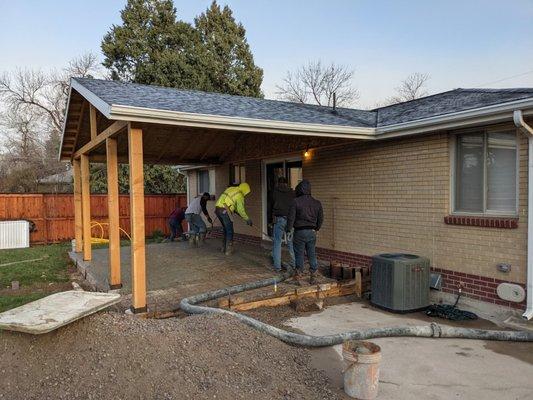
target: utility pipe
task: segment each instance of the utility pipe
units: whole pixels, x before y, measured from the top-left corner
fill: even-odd
[[[181,299],[180,308],[185,312],[191,314],[199,314],[208,313],[229,315],[239,320],[245,324],[257,330],[270,335],[290,344],[308,347],[320,347],[337,345],[349,340],[362,340],[383,337],[408,337],[447,338],[457,338],[485,340],[533,342],[533,332],[523,331],[507,331],[472,329],[446,326],[435,323],[424,326],[408,326],[373,328],[331,335],[315,336],[300,334],[284,330],[265,323],[243,314],[224,309],[198,305],[198,303],[213,300],[233,294],[276,284],[287,279],[290,275],[285,275],[211,291]]]
[[[524,319],[529,320],[533,318],[533,128],[524,121],[523,115],[521,110],[515,110],[513,114],[513,120],[515,124],[520,130],[521,132],[525,133],[528,139],[528,208],[527,259],[527,282],[526,286],[527,296],[526,309],[522,316]]]

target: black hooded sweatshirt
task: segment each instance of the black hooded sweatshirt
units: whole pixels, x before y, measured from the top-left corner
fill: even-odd
[[[295,196],[294,191],[288,185],[284,184],[280,185],[274,189],[271,198],[271,212],[272,216],[277,217],[287,217],[289,212],[289,208],[293,201]]]
[[[311,186],[309,180],[303,179],[296,187],[296,196],[289,210],[287,229],[289,230],[293,228],[296,230],[312,229],[317,231],[321,228],[323,221],[323,209],[320,201],[314,199],[311,195]]]

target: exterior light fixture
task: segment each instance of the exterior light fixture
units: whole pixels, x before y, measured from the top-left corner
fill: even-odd
[[[303,155],[304,155],[304,158],[309,158],[310,156],[309,146],[307,146],[305,151]]]

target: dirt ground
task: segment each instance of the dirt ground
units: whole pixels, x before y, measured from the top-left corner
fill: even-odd
[[[188,399],[338,399],[337,394],[330,389],[326,375],[310,367],[310,354],[307,350],[286,345],[273,338],[255,331],[225,316],[193,316],[181,319],[145,320],[113,312],[105,312],[84,319],[46,335],[38,336],[6,332],[0,333],[0,346],[2,353],[0,359],[1,399]]]

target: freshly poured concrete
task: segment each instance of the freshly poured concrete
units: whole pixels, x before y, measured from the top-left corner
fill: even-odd
[[[78,291],[73,290],[64,292],[56,293],[46,297],[5,312],[0,314],[0,329],[24,332],[34,334],[41,334],[46,333],[86,316],[94,313],[120,301],[120,294]]]
[[[382,338],[370,340],[381,346],[382,356],[379,393],[376,399],[481,399],[485,400],[520,399],[533,399],[533,343],[515,343],[452,339],[396,338]],[[334,334],[347,331],[373,327],[428,324],[428,318],[419,313],[404,315],[393,314],[374,309],[363,303],[352,303],[332,306],[319,313],[295,318],[288,321],[287,325],[312,335]],[[312,350],[314,367],[325,370],[336,387],[342,388],[342,366],[341,346]],[[461,326],[498,329],[485,322],[470,321]],[[439,323],[447,323],[442,320],[435,320]]]

